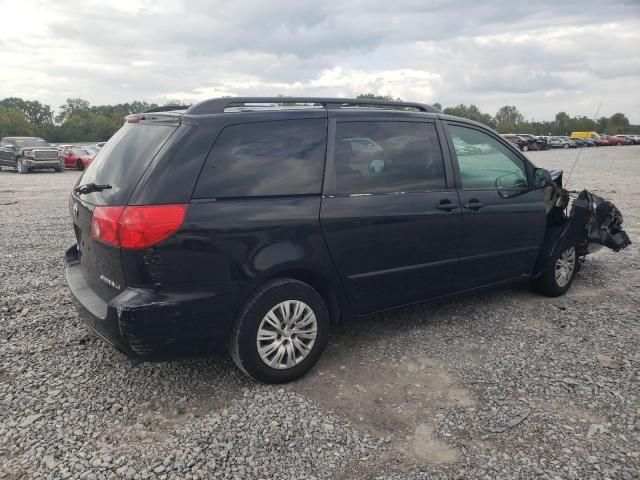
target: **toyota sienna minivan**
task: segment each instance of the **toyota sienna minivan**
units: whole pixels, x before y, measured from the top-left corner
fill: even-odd
[[[439,110],[424,104],[367,100],[304,98],[220,98],[185,107],[161,108],[130,116],[79,178],[68,201],[77,243],[66,252],[66,278],[82,317],[99,336],[130,356],[152,359],[227,345],[238,368],[256,380],[277,384],[298,378],[314,365],[326,346],[331,322],[528,278],[543,295],[558,296],[569,290],[582,257],[601,244],[617,250],[630,242],[621,227],[622,217],[613,205],[587,192],[581,193],[568,214],[568,193],[561,187],[561,174],[537,168],[516,148],[491,129],[473,121],[441,114]]]

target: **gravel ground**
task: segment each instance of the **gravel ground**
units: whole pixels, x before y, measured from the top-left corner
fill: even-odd
[[[281,387],[257,385],[243,377],[225,356],[160,363],[134,363],[91,335],[76,315],[64,282],[62,254],[74,242],[67,211],[67,196],[78,172],[18,174],[5,169],[0,174],[0,479],[36,478],[129,479],[160,478],[368,479],[373,478],[499,478],[638,479],[640,473],[640,147],[584,148],[570,186],[587,188],[614,201],[625,215],[626,229],[636,243],[618,255],[605,249],[588,258],[568,295],[553,300],[532,294],[523,284],[444,302],[432,303],[347,323],[334,329],[328,349],[316,368],[300,381]],[[530,152],[538,166],[570,170],[577,151]]]

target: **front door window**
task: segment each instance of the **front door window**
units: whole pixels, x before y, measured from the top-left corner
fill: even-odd
[[[471,128],[450,125],[449,127],[457,157],[463,189],[490,189],[527,188],[528,184],[524,162],[506,146],[488,134]]]

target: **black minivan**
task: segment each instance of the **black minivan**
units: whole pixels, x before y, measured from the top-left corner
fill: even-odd
[[[322,98],[224,98],[205,101],[182,110],[163,108],[128,116],[123,127],[112,137],[78,181],[68,202],[78,243],[66,252],[66,278],[83,318],[98,335],[130,356],[159,359],[187,350],[193,352],[227,343],[236,365],[252,378],[265,382],[286,382],[305,374],[318,359],[326,345],[331,322],[530,277],[542,293],[559,296],[570,287],[578,266],[578,257],[589,252],[584,223],[576,228],[559,207],[559,187],[546,170],[538,169],[500,135],[476,122],[441,114],[439,110],[422,104]]]

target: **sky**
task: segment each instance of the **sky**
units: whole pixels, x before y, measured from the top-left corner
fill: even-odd
[[[591,117],[624,112],[634,124],[640,124],[640,0],[579,1],[459,0],[281,0],[262,1],[166,0],[0,0],[3,21],[0,30],[0,98],[16,96],[49,104],[55,109],[70,97],[82,97],[97,105],[142,100],[159,103],[176,100],[190,103],[222,95],[262,96],[278,95],[350,97],[363,92],[390,95],[407,100],[449,106],[472,103],[491,115],[504,105],[516,105],[528,120],[551,120],[558,111]]]

